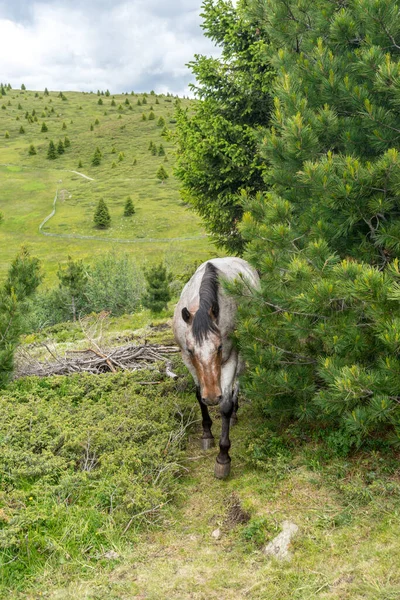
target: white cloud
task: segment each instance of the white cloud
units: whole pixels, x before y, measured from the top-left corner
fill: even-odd
[[[74,2],[57,0],[52,2],[29,2],[28,19],[22,20],[24,0],[17,0],[15,16],[0,3],[0,38],[7,53],[3,51],[0,61],[0,71],[3,80],[18,88],[22,82],[30,89],[82,90],[87,91],[107,88],[114,92],[129,91],[148,91],[153,88],[156,92],[188,93],[187,83],[192,77],[185,64],[190,61],[195,53],[213,54],[217,53],[211,42],[204,37],[200,25],[200,0],[177,0],[169,3],[159,0],[133,0],[129,2],[106,3],[89,1],[80,6]]]

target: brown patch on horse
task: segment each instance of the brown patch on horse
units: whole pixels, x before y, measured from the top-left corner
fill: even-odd
[[[192,363],[196,371],[197,376],[202,392],[202,396],[206,399],[213,401],[217,400],[222,395],[222,391],[220,386],[221,370],[221,357],[218,352],[213,363],[205,367],[198,359],[196,356],[192,355],[190,357]]]

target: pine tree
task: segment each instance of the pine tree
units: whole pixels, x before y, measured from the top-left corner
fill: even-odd
[[[171,279],[170,275],[168,274],[165,266],[161,263],[146,270],[144,272],[147,284],[147,291],[143,299],[143,305],[156,313],[158,313],[165,309],[171,297],[169,286]]]
[[[81,160],[79,160],[78,167],[79,169],[83,168],[83,165]]]
[[[153,111],[152,111],[149,113],[148,120],[153,120],[155,119],[155,115]]]
[[[29,155],[36,155],[37,153],[35,146],[32,144],[30,144],[28,152]]]
[[[65,135],[64,142],[64,148],[66,148],[70,147],[70,141],[68,137],[66,136]]]
[[[47,153],[47,158],[51,160],[53,160],[57,158],[57,151],[54,142],[51,140],[50,140]]]
[[[240,232],[248,242],[246,256],[262,275],[261,290],[252,294],[236,285],[232,291],[238,294],[239,315],[238,328],[239,343],[248,368],[244,381],[247,395],[253,398],[265,414],[312,421],[314,428],[331,427],[333,438],[346,447],[359,446],[368,436],[398,443],[400,435],[400,345],[400,236],[400,220],[397,197],[400,156],[396,146],[398,117],[395,97],[400,93],[400,83],[397,77],[400,61],[392,36],[399,25],[398,2],[351,2],[344,8],[327,0],[305,4],[299,0],[254,3],[254,17],[264,26],[271,43],[271,59],[277,74],[271,92],[274,98],[273,128],[264,131],[260,155],[267,165],[266,186],[271,191],[243,198],[246,212]]]
[[[20,130],[19,128],[19,133],[21,134],[25,134],[25,130],[23,126],[21,124]]]
[[[9,139],[10,136],[8,131],[6,131],[5,134],[5,139]]]
[[[67,128],[67,126],[65,122],[63,122],[62,129],[62,130],[66,130]]]
[[[29,252],[24,246],[11,265],[5,282],[0,289],[0,388],[5,385],[11,377],[14,365],[14,354],[24,327],[24,317],[28,310],[27,299],[33,296],[42,279],[39,260],[30,256]]]
[[[81,260],[74,261],[69,255],[66,266],[60,265],[57,274],[59,281],[60,288],[64,289],[67,293],[69,298],[69,303],[73,320],[75,323],[77,315],[77,306],[79,298],[84,295],[85,290],[88,279],[86,268]]]
[[[93,131],[94,129],[94,127],[92,123],[90,126],[90,131]]]
[[[60,139],[57,146],[57,153],[60,155],[64,153],[65,151],[64,145],[62,140]]]
[[[129,100],[127,97],[125,100],[125,105],[129,106],[130,104]]]
[[[99,123],[100,123],[98,118],[96,118],[95,123],[95,125],[99,125]]]
[[[142,121],[146,121],[147,119],[147,117],[145,113],[143,113],[142,116]]]
[[[26,88],[24,84],[21,85],[21,90],[24,91],[26,90]]]
[[[92,166],[99,166],[101,162],[102,154],[99,148],[100,147],[97,147],[94,153],[92,160]]]
[[[165,125],[165,121],[164,117],[160,116],[158,120],[157,125],[160,127],[164,127]]]
[[[94,216],[94,223],[97,228],[101,229],[105,229],[109,227],[111,222],[111,218],[106,204],[104,199],[100,199],[96,208]]]
[[[101,97],[99,98],[97,103],[99,104],[97,105],[103,105],[103,101]]]
[[[48,128],[45,122],[43,120],[41,128],[41,132],[47,132],[48,130]]]
[[[138,97],[137,104],[138,106],[142,106],[142,103],[140,99]]]
[[[124,215],[125,217],[129,217],[135,214],[135,208],[132,200],[130,196],[126,199],[124,210]]]
[[[48,91],[47,87],[45,87],[44,94],[46,96],[48,96],[49,95],[49,91]]]
[[[118,156],[118,161],[120,162],[124,160],[124,153],[122,152],[120,152]]]
[[[161,165],[158,170],[156,175],[159,180],[160,180],[162,184],[169,178],[169,176],[163,165]]]
[[[158,155],[161,156],[165,156],[165,152],[164,148],[162,144],[161,143],[158,149]]]

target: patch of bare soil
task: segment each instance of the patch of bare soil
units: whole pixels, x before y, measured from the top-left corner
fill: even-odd
[[[250,514],[243,510],[240,500],[238,496],[235,492],[233,492],[228,498],[226,502],[227,510],[226,516],[223,525],[225,528],[229,529],[233,528],[238,525],[247,523],[250,519]]]

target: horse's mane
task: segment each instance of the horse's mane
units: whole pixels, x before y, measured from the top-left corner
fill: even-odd
[[[217,332],[218,328],[210,313],[212,312],[214,317],[217,318],[219,313],[218,294],[218,273],[217,268],[209,261],[206,265],[205,272],[202,278],[199,290],[199,307],[194,316],[192,327],[192,331],[197,343],[201,343],[206,338],[208,331]]]

